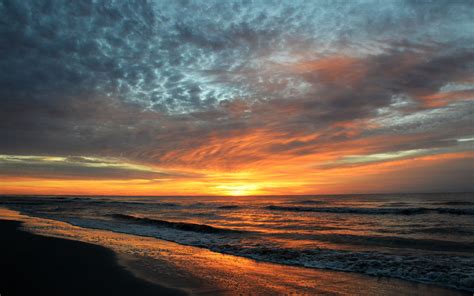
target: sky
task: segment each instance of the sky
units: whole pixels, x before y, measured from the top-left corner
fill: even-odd
[[[408,1],[325,1],[210,1],[131,1],[19,1],[2,0],[0,9],[0,194],[186,195],[260,195],[474,191],[474,2],[466,0]]]

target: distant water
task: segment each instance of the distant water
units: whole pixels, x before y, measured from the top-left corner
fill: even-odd
[[[0,205],[17,210],[25,214],[58,220],[82,227],[102,229],[144,236],[150,236],[183,244],[206,248],[219,252],[284,264],[356,272],[370,275],[393,277],[474,291],[474,194],[470,193],[454,194],[410,194],[315,196],[241,197],[41,197],[0,197]]]

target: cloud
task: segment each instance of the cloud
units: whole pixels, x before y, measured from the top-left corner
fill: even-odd
[[[472,111],[474,62],[473,5],[471,1],[426,2],[412,1],[342,1],[282,1],[225,1],[109,1],[51,2],[2,1],[0,35],[4,41],[0,46],[0,153],[11,155],[57,156],[67,158],[62,164],[42,162],[27,172],[25,163],[3,164],[3,174],[48,174],[80,177],[97,176],[151,178],[159,177],[160,172],[141,172],[115,167],[99,168],[84,164],[84,157],[119,159],[124,162],[169,170],[190,171],[200,176],[200,170],[230,172],[255,168],[266,170],[282,162],[289,167],[316,168],[329,162],[338,165],[340,160],[355,155],[363,159],[375,155],[393,155],[400,151],[460,152],[471,149],[455,140],[472,137]]]
[[[61,157],[4,155],[0,155],[0,176],[12,178],[20,178],[36,177],[52,179],[61,179],[110,180],[145,179],[151,179],[155,180],[166,179],[199,178],[200,175],[181,172],[160,170],[155,168],[123,162],[118,159],[108,158],[80,157],[76,156],[72,157]]]

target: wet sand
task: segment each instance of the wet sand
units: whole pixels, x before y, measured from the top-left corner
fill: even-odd
[[[257,261],[245,258],[213,252],[206,249],[180,245],[175,243],[152,238],[77,227],[69,224],[52,220],[25,216],[9,210],[0,210],[0,217],[12,220],[24,221],[23,228],[35,234],[76,240],[101,245],[116,252],[119,264],[139,278],[162,287],[173,287],[197,295],[311,295],[471,295],[470,293],[429,285],[394,279],[373,277],[352,273],[329,271],[281,265]],[[79,252],[76,259],[83,262],[95,262],[95,257]],[[67,265],[70,269],[76,264],[70,261]],[[139,292],[132,295],[146,295]]]
[[[1,295],[137,295],[185,295],[185,293],[177,290],[159,286],[138,278],[117,264],[116,255],[109,249],[99,246],[76,241],[34,235],[19,229],[21,222],[0,220],[0,232],[3,240],[0,246],[0,260],[1,264],[0,291]]]

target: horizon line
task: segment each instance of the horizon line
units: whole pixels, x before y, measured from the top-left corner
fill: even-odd
[[[121,194],[113,195],[108,195],[76,194],[4,194],[0,193],[0,198],[3,197],[13,196],[24,197],[32,196],[43,197],[51,196],[56,197],[273,197],[296,196],[333,196],[366,195],[392,195],[423,194],[467,194],[471,193],[474,194],[474,191],[453,191],[449,192],[393,192],[381,193],[383,192],[375,193],[344,193],[322,194],[286,194],[246,195],[119,195]]]

